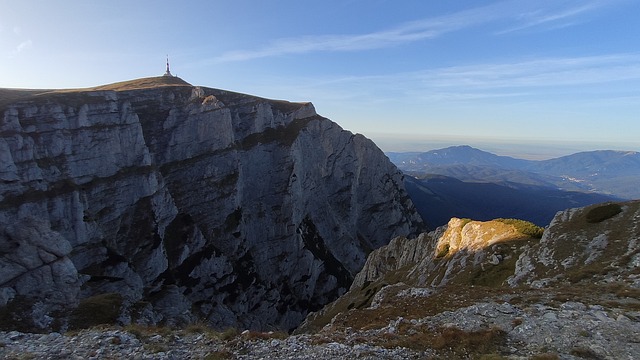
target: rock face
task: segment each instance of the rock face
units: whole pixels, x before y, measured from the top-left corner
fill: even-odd
[[[544,231],[526,222],[514,220],[495,220],[483,222],[454,218],[447,225],[429,233],[424,233],[413,239],[402,237],[395,238],[389,244],[374,251],[370,254],[361,272],[357,274],[351,288],[356,289],[364,284],[379,280],[390,274],[402,273],[403,281],[418,286],[443,286],[451,283],[477,285],[545,287],[552,284],[607,277],[640,288],[640,281],[636,274],[640,265],[640,200],[618,203],[604,203],[558,212],[549,226]]]
[[[403,237],[394,238],[387,246],[378,249],[371,253],[361,272],[356,277],[352,285],[354,289],[382,278],[387,274],[401,272],[407,277],[406,281],[418,286],[442,286],[452,283],[463,283],[480,284],[484,281],[501,282],[506,278],[487,278],[484,271],[494,267],[513,266],[519,254],[512,245],[535,241],[532,237],[520,231],[515,225],[497,220],[484,222],[465,219],[452,218],[447,225],[429,233],[424,233],[414,239]]]
[[[569,282],[578,282],[582,280],[620,282],[636,288],[640,288],[640,218],[640,200],[618,203],[599,204],[581,208],[570,209],[558,213],[539,242],[527,248],[518,259],[513,275],[507,280],[511,286],[524,285],[542,288],[558,283]]]
[[[640,201],[598,204],[559,212],[544,233],[524,222],[509,220],[481,222],[453,218],[447,226],[411,239],[399,237],[370,254],[365,265],[346,294],[320,311],[310,314],[296,332],[330,335],[336,341],[367,338],[370,343],[414,348],[421,344],[427,350],[448,358],[477,358],[497,354],[511,358],[543,356],[547,358],[637,358],[640,353],[640,216]]]
[[[82,91],[24,92],[0,104],[0,228],[0,306],[25,297],[46,305],[36,322],[85,298],[107,293],[122,294],[121,320],[174,324],[204,319],[216,327],[236,326],[255,329],[295,327],[310,310],[316,310],[346,291],[371,250],[386,244],[392,237],[417,233],[424,227],[402,185],[402,175],[370,140],[346,131],[316,113],[311,104],[275,101],[214,89],[192,86],[177,79],[152,78]]]

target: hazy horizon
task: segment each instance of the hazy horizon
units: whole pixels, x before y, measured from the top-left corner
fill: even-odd
[[[640,152],[640,147],[630,143],[611,144],[603,142],[573,141],[517,139],[483,138],[460,137],[443,135],[437,136],[396,135],[380,134],[373,134],[369,136],[363,134],[373,141],[378,147],[386,153],[391,152],[425,152],[449,147],[466,145],[498,155],[531,160],[545,160],[573,154],[580,152],[603,150],[628,151]]]

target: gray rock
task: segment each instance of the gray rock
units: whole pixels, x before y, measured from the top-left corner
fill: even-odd
[[[343,130],[331,121],[318,115],[311,103],[288,103],[180,83],[142,89],[49,92],[2,106],[0,151],[0,224],[6,224],[0,234],[0,283],[3,303],[16,296],[75,303],[78,298],[116,291],[125,298],[123,319],[146,322],[161,320],[177,324],[201,318],[220,328],[235,326],[254,329],[295,327],[310,310],[316,310],[346,291],[371,250],[386,244],[393,237],[418,233],[424,226],[403,187],[402,175],[370,140]]]

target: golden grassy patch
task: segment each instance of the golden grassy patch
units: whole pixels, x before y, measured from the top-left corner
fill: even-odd
[[[163,86],[191,86],[189,83],[177,77],[157,76],[159,77],[153,77],[143,78],[104,85],[86,89],[82,89],[83,91],[90,90],[110,90],[117,91],[134,90],[151,88]]]

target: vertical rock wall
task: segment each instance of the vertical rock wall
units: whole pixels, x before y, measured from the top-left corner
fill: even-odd
[[[55,260],[64,264],[65,285],[53,290],[64,293],[61,298],[44,300],[46,316],[83,298],[111,292],[123,295],[122,320],[185,324],[203,318],[218,328],[236,326],[257,329],[294,328],[309,311],[316,310],[346,291],[371,250],[381,246],[395,236],[416,234],[423,225],[402,185],[401,174],[369,139],[342,130],[338,125],[316,114],[312,105],[269,100],[230,92],[184,85],[125,91],[84,91],[41,94],[3,106],[0,127],[0,253],[0,305],[6,305],[23,295],[41,301],[33,292],[43,281],[29,281],[35,268],[18,263],[16,249],[28,243],[52,256],[42,255],[43,264]],[[13,233],[36,232],[25,241]],[[58,251],[48,251],[55,240]]]

